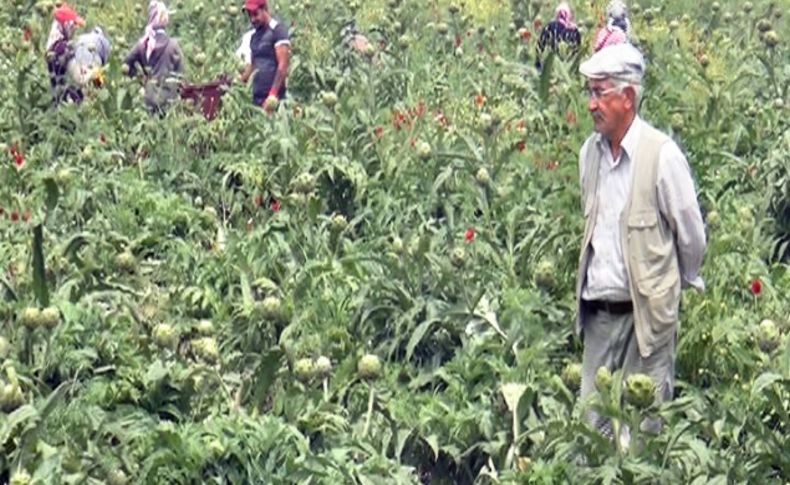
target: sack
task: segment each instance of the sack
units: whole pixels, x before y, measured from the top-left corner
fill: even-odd
[[[111,44],[101,28],[97,27],[90,32],[79,36],[75,41],[73,45],[74,53],[67,66],[67,73],[72,83],[78,86],[85,86],[97,80],[101,80],[101,67],[105,65],[108,61],[111,49]]]

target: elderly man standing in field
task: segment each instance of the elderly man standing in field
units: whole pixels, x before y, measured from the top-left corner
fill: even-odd
[[[625,376],[640,373],[652,377],[658,402],[669,400],[673,397],[676,347],[681,288],[692,287],[702,291],[704,284],[699,274],[706,245],[703,223],[688,162],[675,142],[639,117],[638,110],[645,66],[643,56],[633,45],[626,43],[605,47],[581,64],[580,71],[587,79],[589,106],[596,132],[587,139],[580,151],[580,173],[585,227],[577,285],[578,318],[576,328],[584,343],[581,394],[584,399],[594,391],[596,373],[601,366],[613,371],[622,369]],[[611,437],[611,423],[592,412],[589,417],[592,424]],[[645,432],[660,432],[660,421],[645,419],[641,427]]]

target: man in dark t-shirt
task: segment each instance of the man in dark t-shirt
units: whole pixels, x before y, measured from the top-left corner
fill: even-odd
[[[286,81],[290,56],[290,41],[287,27],[283,23],[279,22],[270,14],[267,0],[246,0],[245,6],[255,30],[250,40],[251,62],[246,67],[241,80],[246,83],[252,76],[252,87],[253,103],[258,106],[262,106],[267,112],[275,111],[279,100],[284,98],[286,93]]]

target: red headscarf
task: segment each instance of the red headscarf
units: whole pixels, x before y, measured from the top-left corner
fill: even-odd
[[[85,24],[84,20],[78,15],[76,11],[72,9],[68,4],[64,4],[54,10],[54,18],[59,24],[64,25],[69,22],[73,22],[75,25],[84,26]]]

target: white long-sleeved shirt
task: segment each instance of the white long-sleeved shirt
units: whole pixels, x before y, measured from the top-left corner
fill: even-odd
[[[614,159],[608,142],[601,142],[603,156],[600,165],[598,193],[598,212],[591,242],[591,253],[585,286],[582,290],[582,299],[589,300],[626,301],[631,299],[629,282],[620,237],[620,216],[629,198],[634,167],[632,161],[644,121],[637,115],[622,141],[620,156]],[[706,246],[704,227],[688,162],[676,143],[669,141],[663,145],[659,157],[657,192],[659,210],[670,226],[675,236],[683,287],[691,286],[704,291],[704,282],[699,274]],[[585,163],[589,141],[580,149],[580,181],[584,178]]]

